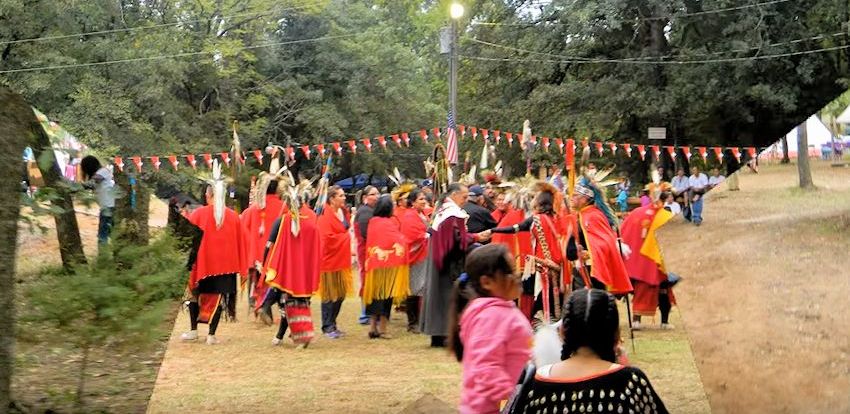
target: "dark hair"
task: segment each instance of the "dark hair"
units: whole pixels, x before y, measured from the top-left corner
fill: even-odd
[[[393,204],[392,198],[388,195],[382,195],[377,201],[374,211],[373,216],[376,217],[383,217],[387,218],[392,217],[393,213]]]
[[[278,184],[278,180],[271,180],[267,188],[266,193],[268,195],[273,195],[277,193]]]
[[[408,204],[411,205],[416,201],[418,197],[422,192],[420,189],[416,188],[417,189],[414,189],[408,194],[407,199]]]
[[[460,339],[460,315],[470,301],[478,297],[487,297],[491,294],[481,287],[480,280],[483,275],[493,277],[497,274],[510,275],[514,274],[514,264],[505,257],[509,251],[504,244],[489,244],[473,250],[466,258],[465,265],[466,279],[459,278],[454,285],[449,314],[450,318],[449,325],[449,347],[459,362],[463,358],[463,344]]]
[[[327,203],[331,202],[330,201],[331,196],[335,195],[335,193],[342,190],[344,195],[344,190],[338,185],[332,185],[328,190],[328,196],[326,202]]]
[[[377,188],[371,185],[367,185],[361,192],[359,199],[360,204],[364,204],[364,199],[368,194],[372,190]]]
[[[99,160],[95,156],[89,155],[81,159],[80,163],[84,178],[89,179],[94,176],[94,175],[102,166]]]
[[[602,359],[613,363],[617,362],[615,348],[617,343],[619,328],[619,315],[614,296],[602,290],[596,289],[580,289],[572,293],[569,297],[563,311],[562,325],[564,336],[561,358],[566,360],[581,347],[588,347]]]
[[[672,193],[668,191],[665,191],[661,193],[659,197],[659,200],[666,201],[672,194]]]
[[[553,194],[547,191],[543,191],[538,194],[537,203],[537,209],[540,213],[554,215],[554,198]]]

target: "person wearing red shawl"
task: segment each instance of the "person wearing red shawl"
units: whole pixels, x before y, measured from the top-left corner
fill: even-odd
[[[283,203],[276,194],[278,185],[276,178],[266,173],[261,173],[252,204],[241,214],[243,244],[246,257],[246,262],[244,266],[247,270],[248,278],[248,289],[249,307],[256,316],[265,294],[266,286],[260,279],[265,244],[268,239],[273,223],[281,214]],[[271,325],[271,314],[264,314],[263,320]]]
[[[635,209],[626,216],[621,227],[623,241],[637,250],[626,259],[625,264],[634,287],[633,316],[633,329],[640,329],[641,316],[655,317],[656,309],[661,310],[661,329],[671,329],[668,321],[671,308],[675,301],[665,268],[656,237],[656,230],[662,226],[674,216],[672,212],[664,209],[662,200],[666,199],[669,193],[662,192],[659,198],[649,205]]]
[[[538,192],[532,203],[534,209],[534,213],[520,222],[507,226],[501,226],[492,230],[494,236],[500,234],[520,234],[525,231],[530,235],[530,239],[534,241],[534,257],[538,277],[526,277],[523,281],[523,294],[520,299],[520,308],[530,321],[538,310],[543,310],[543,319],[546,324],[560,317],[560,305],[562,301],[565,285],[560,274],[563,261],[563,255],[561,249],[561,239],[565,231],[561,227],[555,212],[561,210],[560,205],[555,206],[558,193],[556,188],[545,182],[541,182],[536,185]]]
[[[532,252],[531,232],[525,231],[521,231],[517,233],[497,233],[492,236],[491,243],[497,243],[506,245],[513,255],[516,269],[524,269],[526,259]],[[513,202],[518,200],[517,196],[510,200],[509,195],[504,192],[498,192],[495,196],[495,203],[496,209],[491,214],[496,222],[498,228],[511,227],[519,224],[526,220],[526,212],[522,209],[516,207]],[[531,313],[531,305],[534,301],[533,295],[522,292],[520,299],[520,308],[530,319]]]
[[[419,333],[419,319],[421,303],[421,298],[425,290],[426,272],[426,259],[428,251],[428,245],[427,218],[424,213],[424,209],[428,205],[425,193],[415,188],[408,193],[399,194],[399,197],[405,197],[408,201],[409,206],[401,218],[401,230],[407,242],[408,250],[408,260],[410,279],[410,295],[407,299],[405,306],[408,318],[408,332]]]
[[[429,252],[426,261],[426,284],[420,321],[420,331],[425,334],[431,336],[431,347],[444,347],[449,330],[448,317],[453,288],[456,280],[464,270],[465,259],[468,249],[474,241],[488,241],[490,236],[487,232],[479,234],[468,233],[466,223],[468,215],[460,206],[466,202],[469,191],[466,185],[455,183],[448,186],[442,202],[434,213],[434,217],[429,230]]]
[[[311,187],[302,183],[299,190],[294,190],[288,195],[282,216],[273,224],[265,256],[265,281],[270,287],[267,297],[274,297],[278,303],[281,315],[280,325],[272,344],[279,345],[282,341],[287,329],[291,328],[291,339],[300,347],[306,347],[313,338],[313,327],[310,309],[310,298],[319,291],[320,262],[321,256],[321,239],[316,216],[307,203],[302,201],[311,198],[304,193]]]
[[[352,291],[351,237],[349,232],[350,222],[350,216],[348,210],[345,206],[345,192],[340,186],[331,186],[328,191],[328,200],[321,214],[318,218],[318,226],[321,237],[322,257],[320,268],[320,290],[322,318],[322,331],[329,339],[336,339],[344,335],[337,327],[337,318],[340,312],[343,301]]]
[[[616,219],[605,202],[604,192],[584,176],[581,181],[575,188],[575,193],[571,200],[573,206],[578,216],[578,224],[579,242],[576,244],[575,238],[571,237],[568,243],[567,254],[569,261],[582,259],[591,279],[592,287],[606,290],[614,295],[625,295],[633,290],[623,259],[624,255],[628,255],[630,250],[629,246],[619,240],[614,230],[617,223]]]
[[[386,330],[393,303],[401,303],[409,295],[409,268],[408,249],[406,240],[402,233],[398,219],[393,216],[393,202],[390,196],[380,197],[376,205],[373,217],[369,220],[366,244],[367,254],[365,267],[366,271],[365,283],[363,289],[363,300],[366,307],[366,312],[370,317],[371,328],[369,332],[369,339],[381,338],[386,339],[391,338]]]
[[[207,205],[199,208],[188,214],[187,219],[201,230],[203,234],[191,268],[188,288],[192,296],[188,305],[191,331],[182,334],[181,339],[185,341],[193,341],[198,339],[197,326],[199,322],[209,324],[209,333],[206,339],[208,346],[217,343],[215,335],[223,311],[230,320],[236,319],[236,307],[237,274],[245,273],[240,221],[238,214],[225,206],[225,184],[222,178],[220,167],[216,162],[213,167],[213,182],[206,190]]]

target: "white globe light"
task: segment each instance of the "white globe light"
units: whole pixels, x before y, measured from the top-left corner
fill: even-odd
[[[450,7],[450,14],[451,18],[456,19],[458,19],[462,17],[464,13],[464,7],[460,4],[456,3],[452,3]]]

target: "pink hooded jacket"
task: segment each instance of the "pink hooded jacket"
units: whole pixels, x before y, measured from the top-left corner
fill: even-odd
[[[460,412],[466,414],[499,413],[500,403],[510,397],[526,364],[531,357],[532,345],[532,330],[528,321],[512,301],[508,301],[498,298],[487,297],[475,299],[467,305],[461,316],[460,327],[460,338],[464,348],[462,363],[463,370]]]

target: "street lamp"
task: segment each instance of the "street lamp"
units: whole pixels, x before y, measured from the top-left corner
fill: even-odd
[[[455,20],[459,19],[463,16],[464,12],[464,8],[463,5],[457,3],[453,3],[450,7],[450,14],[451,18]]]
[[[458,60],[457,43],[458,33],[457,23],[459,19],[463,17],[464,11],[463,5],[456,3],[452,3],[450,7],[450,14],[451,20],[449,37],[450,55],[449,101],[449,109],[451,118],[453,122],[457,122],[457,113],[456,106],[457,98]]]

